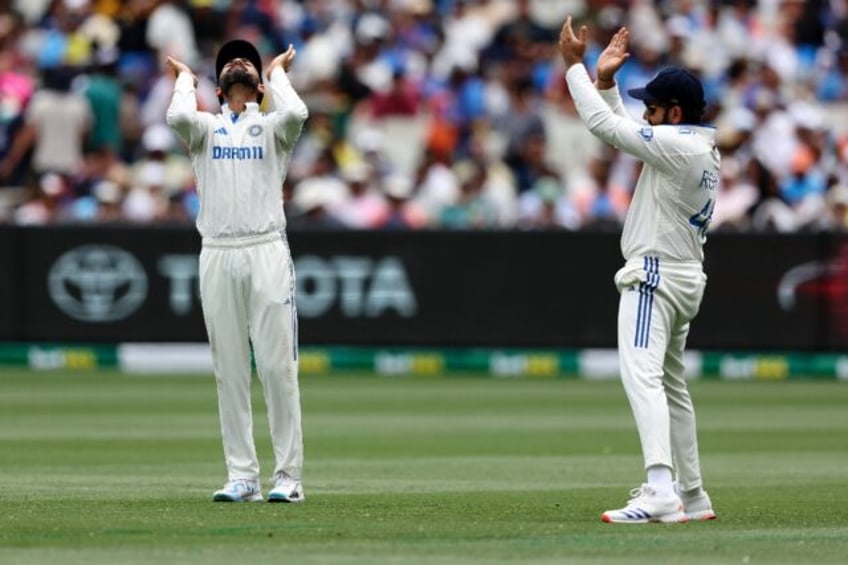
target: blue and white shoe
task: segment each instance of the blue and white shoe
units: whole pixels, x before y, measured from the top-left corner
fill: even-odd
[[[300,480],[293,479],[285,473],[281,473],[276,476],[275,485],[268,495],[268,502],[296,503],[300,503],[305,500],[305,496],[302,485]]]
[[[648,484],[643,484],[642,486],[634,489],[630,492],[631,498],[623,509],[609,510],[603,513],[602,520],[608,523],[627,523],[632,524],[655,523],[680,523],[687,522],[689,518],[685,512],[682,500],[676,493],[661,494]]]
[[[218,502],[262,502],[263,498],[259,482],[245,479],[229,480],[222,489],[214,492],[212,500]]]

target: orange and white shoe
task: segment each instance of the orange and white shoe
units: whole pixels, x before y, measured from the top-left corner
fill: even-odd
[[[684,511],[684,506],[680,497],[676,493],[662,494],[657,492],[654,488],[646,483],[630,491],[630,499],[625,507],[604,512],[602,516],[603,521],[609,523],[641,524],[648,523],[683,523],[690,520]]]

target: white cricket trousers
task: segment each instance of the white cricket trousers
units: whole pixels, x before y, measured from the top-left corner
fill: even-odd
[[[675,263],[662,261],[657,257],[641,257],[628,260],[614,278],[620,293],[618,321],[618,345],[622,383],[633,413],[641,442],[645,468],[662,464],[672,469],[682,489],[689,490],[702,486],[694,408],[684,376],[684,349],[691,321],[698,312],[706,284],[706,276],[699,262]]]
[[[199,263],[200,294],[206,329],[209,338],[216,381],[223,446],[229,480],[243,479],[259,480],[260,469],[254,442],[251,400],[251,343],[257,371],[263,389],[275,460],[274,474],[284,472],[295,479],[301,480],[303,456],[300,397],[297,364],[297,317],[294,299],[295,277],[289,248],[282,234],[273,233],[237,238],[204,238]]]

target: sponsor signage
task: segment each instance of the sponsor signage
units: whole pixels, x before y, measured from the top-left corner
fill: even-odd
[[[19,264],[16,260],[18,256],[18,230],[8,226],[0,226],[0,339],[4,336],[10,336],[16,331],[16,324],[20,318],[16,305],[19,304],[19,286],[22,280]]]
[[[52,302],[70,318],[84,322],[99,323],[123,320],[138,310],[147,298],[148,282],[144,268],[132,253],[114,245],[94,244],[73,247],[57,258],[47,274],[47,290]]]
[[[612,276],[621,265],[618,234],[548,232],[292,232],[288,234],[297,271],[297,293],[301,345],[315,345],[532,348],[615,348],[618,299]],[[198,256],[201,241],[193,228],[89,227],[2,228],[0,240],[0,340],[42,342],[206,342],[198,289]],[[839,350],[848,347],[848,239],[816,234],[758,235],[713,234],[707,247],[708,286],[702,307],[688,338],[691,350]],[[486,367],[501,375],[532,373],[543,377],[563,370],[556,357],[505,354],[484,362]],[[444,364],[438,356],[396,356],[388,350],[377,363],[383,372],[436,371]],[[780,377],[786,370],[777,364],[759,367],[756,372]],[[747,374],[749,369],[727,361],[727,374]],[[320,355],[309,361],[319,368],[328,364]]]
[[[196,298],[198,237],[185,228],[149,229],[125,227],[86,226],[82,227],[22,228],[18,229],[18,289],[19,317],[10,339],[33,341],[96,342],[205,340],[202,318]]]
[[[709,237],[706,263],[708,283],[702,307],[692,327],[688,343],[704,349],[815,350],[834,350],[848,347],[848,237],[831,234],[760,235],[717,234]],[[781,370],[778,366],[772,370],[779,375]]]

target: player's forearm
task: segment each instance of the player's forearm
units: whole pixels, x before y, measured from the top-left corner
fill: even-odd
[[[625,107],[619,91],[614,82],[612,87],[607,89],[601,89],[596,82],[596,86],[601,97],[612,110],[615,114],[627,118],[631,118]]]
[[[194,77],[189,73],[185,72],[181,72],[176,81],[172,98],[166,113],[166,121],[179,135],[184,141],[188,142],[193,124],[196,120],[197,110],[196,88],[194,82]]]
[[[166,119],[169,124],[174,125],[178,123],[190,121],[197,110],[196,88],[191,74],[184,72],[177,77],[171,101],[167,111]]]
[[[275,122],[275,130],[277,134],[291,144],[296,140],[309,114],[307,106],[296,92],[284,70],[278,67],[271,72],[269,83],[276,111]]]
[[[566,80],[579,115],[591,133],[605,141],[610,142],[610,131],[615,128],[611,121],[615,116],[613,111],[601,94],[592,83],[585,68],[582,64],[576,64],[569,67],[566,73]]]

